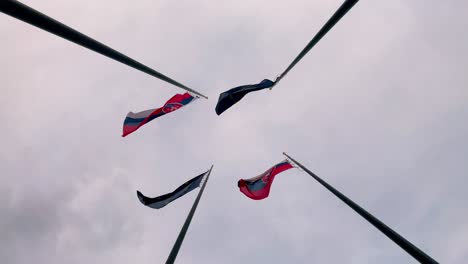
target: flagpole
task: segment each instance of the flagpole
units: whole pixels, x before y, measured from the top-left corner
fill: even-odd
[[[275,81],[275,85],[302,59],[335,25],[359,0],[346,0],[320,30],[306,46],[293,61],[283,73],[279,75]]]
[[[370,223],[384,234],[390,239],[398,245],[409,254],[421,263],[426,264],[437,264],[438,262],[433,259],[428,255],[414,245],[396,232],[382,222],[371,214],[348,198],[326,182],[291,157],[283,152],[283,154],[316,180],[322,185],[350,207],[356,212],[364,218]]]
[[[196,199],[195,200],[193,205],[180,232],[170,253],[166,262],[166,264],[173,264],[175,261],[179,250],[181,246],[192,219],[197,207],[204,190],[207,183],[213,167],[213,165],[212,165],[200,190]]]
[[[209,99],[206,96],[176,81],[121,53],[85,35],[72,28],[67,26],[56,20],[18,1],[14,0],[0,0],[0,11],[6,14],[49,32],[70,41],[89,49],[115,60],[133,68],[148,74],[159,79],[202,97]]]

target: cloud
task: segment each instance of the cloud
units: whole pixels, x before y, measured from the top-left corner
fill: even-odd
[[[465,2],[441,3],[423,1],[361,2],[272,90],[250,94],[221,117],[215,116],[214,107],[219,93],[233,87],[274,77],[282,71],[338,7],[342,1],[239,2],[231,1],[146,1],[135,3],[125,1],[103,2],[88,5],[73,1],[25,3],[210,96],[210,101],[202,100],[151,123],[125,139],[120,137],[123,118],[128,111],[138,111],[161,105],[179,89],[9,17],[1,16],[0,28],[6,37],[0,45],[2,95],[0,99],[1,137],[0,164],[0,258],[11,264],[32,262],[39,263],[162,263],[166,259],[196,194],[191,193],[161,210],[150,210],[140,205],[135,194],[136,188],[153,195],[165,193],[215,164],[212,175],[178,257],[178,263],[414,263],[413,259],[300,170],[286,172],[277,177],[267,200],[255,202],[242,196],[236,186],[237,179],[255,176],[280,160],[284,150],[442,263],[467,263],[468,257],[465,201],[467,141],[467,67]]]

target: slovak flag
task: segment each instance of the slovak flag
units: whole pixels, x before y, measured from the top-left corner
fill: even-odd
[[[253,178],[247,179],[242,179],[238,181],[238,186],[241,192],[251,199],[258,200],[264,199],[269,196],[270,188],[273,181],[276,175],[286,170],[293,168],[292,164],[287,160],[285,160],[275,165],[271,168],[262,174]]]
[[[183,94],[177,94],[171,98],[166,102],[164,106],[156,109],[152,109],[136,113],[130,112],[127,115],[124,121],[123,128],[123,132],[122,137],[124,137],[140,128],[142,126],[154,119],[176,110],[191,102],[197,98],[187,93]]]

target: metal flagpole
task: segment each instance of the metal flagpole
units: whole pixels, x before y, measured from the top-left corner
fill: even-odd
[[[0,11],[6,14],[49,32],[63,38],[89,49],[115,60],[136,69],[190,92],[207,99],[206,96],[170,78],[123,54],[87,36],[45,15],[18,1],[12,0],[0,0]]]
[[[421,263],[426,264],[437,264],[438,262],[433,259],[428,255],[414,245],[375,217],[341,193],[319,177],[313,173],[301,164],[283,152],[283,154],[316,180],[327,189],[335,195],[341,200],[349,206],[356,212],[360,215],[394,242],[398,245],[409,254]]]
[[[282,74],[281,73],[275,81],[275,86],[303,57],[328,33],[329,30],[333,28],[336,23],[360,0],[346,0],[340,7],[313,38],[299,54]]]
[[[203,193],[205,187],[207,183],[213,167],[213,164],[210,169],[207,173],[207,174],[206,178],[190,211],[181,230],[171,251],[166,262],[166,264],[172,264],[174,263],[185,236],[197,207],[200,199]]]

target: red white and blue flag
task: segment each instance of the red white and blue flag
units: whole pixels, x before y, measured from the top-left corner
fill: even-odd
[[[127,115],[124,121],[123,128],[123,132],[122,137],[124,137],[140,128],[142,126],[154,119],[176,110],[191,102],[197,98],[187,93],[183,94],[177,94],[167,101],[163,107],[155,109],[152,109],[136,113],[130,112]]]
[[[262,174],[256,177],[248,179],[242,179],[238,181],[238,186],[241,192],[250,198],[256,200],[260,200],[265,198],[269,196],[270,188],[273,181],[276,175],[286,170],[293,168],[292,164],[287,160],[285,160],[275,165],[271,168]]]

